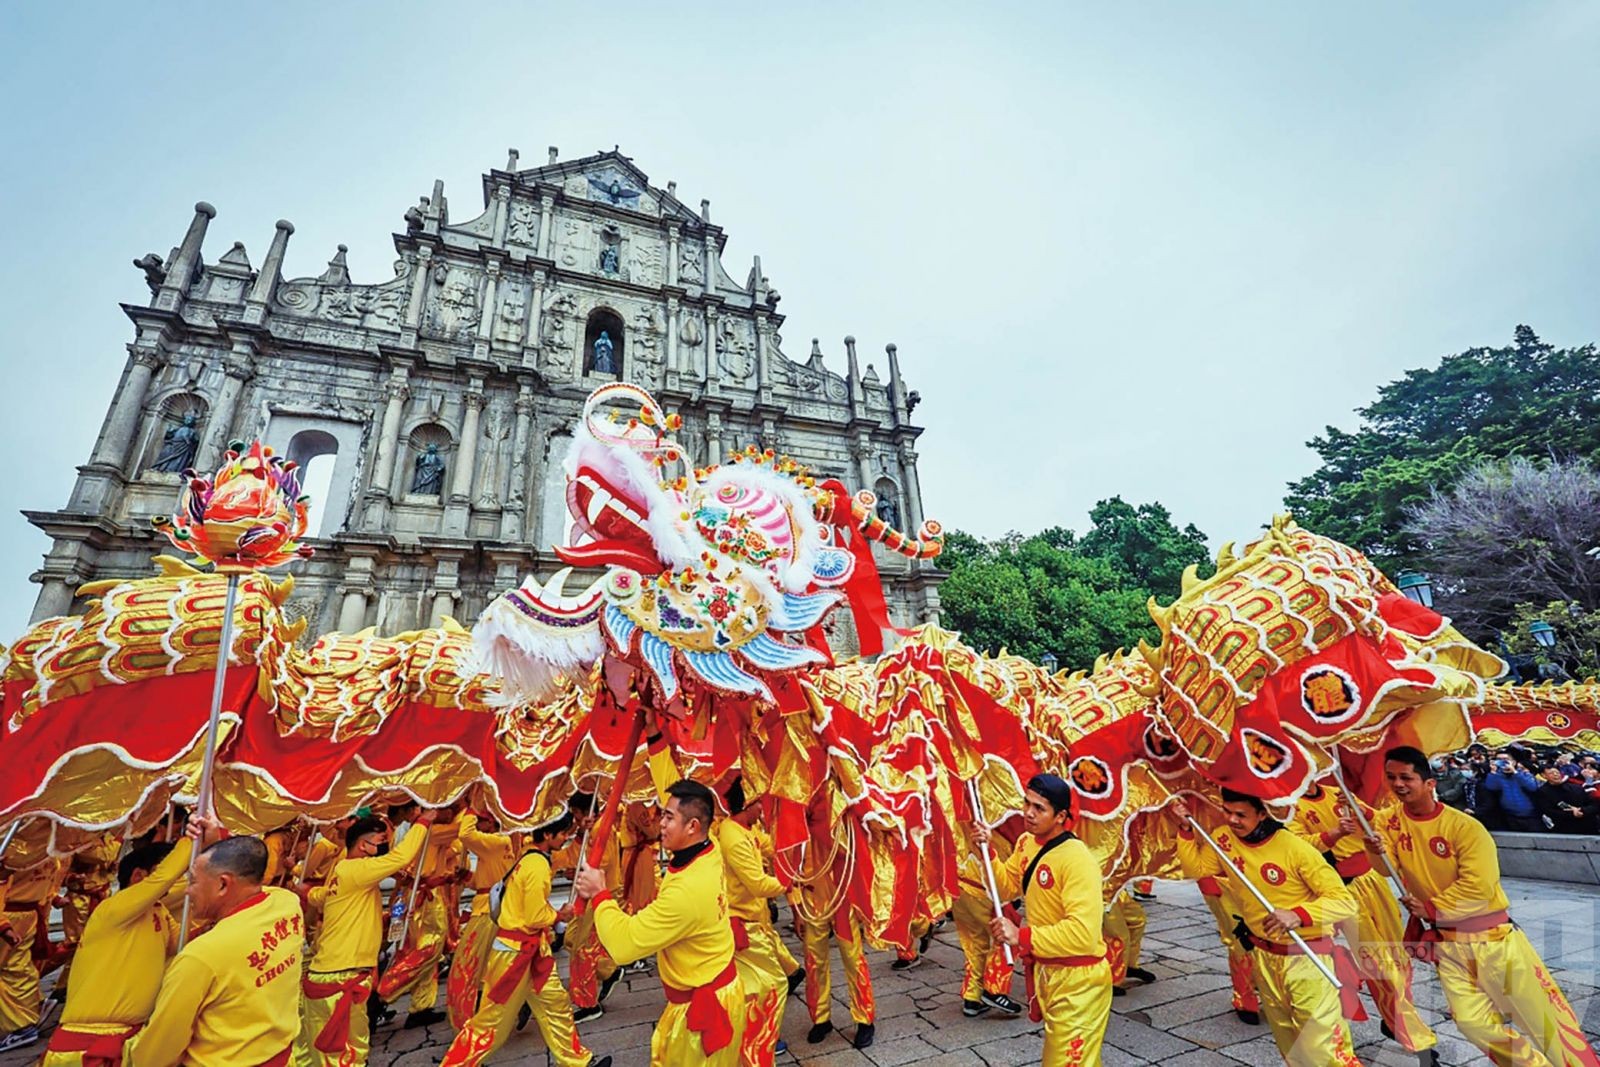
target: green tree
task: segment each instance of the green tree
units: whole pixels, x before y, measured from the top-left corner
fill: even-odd
[[[1383,566],[1426,566],[1421,544],[1405,527],[1408,513],[1428,502],[1434,490],[1446,490],[1482,461],[1522,456],[1600,461],[1600,353],[1593,344],[1560,350],[1542,341],[1530,327],[1522,325],[1509,347],[1479,347],[1446,357],[1435,367],[1410,370],[1400,379],[1381,387],[1376,402],[1359,410],[1363,424],[1353,433],[1331,427],[1310,442],[1323,461],[1315,472],[1291,485],[1285,502],[1304,526],[1362,549]]]
[[[1100,653],[1133,646],[1142,638],[1153,643],[1160,637],[1145,607],[1151,594],[1168,601],[1178,593],[1183,568],[1191,563],[1209,564],[1204,535],[1192,526],[1179,530],[1159,503],[1134,507],[1117,498],[1100,502],[1091,513],[1093,524],[1083,538],[1060,526],[1026,537],[1014,532],[988,542],[957,531],[948,535],[941,563],[951,574],[939,588],[945,625],[961,632],[972,646],[997,654],[1002,648],[1037,660],[1050,651],[1064,667],[1090,667]]]

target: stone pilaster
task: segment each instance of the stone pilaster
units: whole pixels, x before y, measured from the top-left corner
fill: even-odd
[[[130,348],[131,362],[116,395],[104,429],[90,460],[91,465],[111,467],[127,475],[131,449],[154,373],[161,363],[159,351],[153,347],[135,345]]]
[[[393,369],[384,387],[385,408],[377,434],[372,476],[367,492],[366,525],[369,529],[381,529],[386,525],[391,504],[391,488],[401,446],[399,436],[405,402],[409,398],[408,369],[401,366]]]
[[[192,220],[173,262],[168,265],[167,272],[153,303],[154,307],[166,311],[174,311],[181,305],[194,274],[201,262],[202,246],[209,222],[216,214],[215,208],[207,202],[196,202]]]
[[[247,298],[243,321],[249,325],[261,325],[270,314],[270,305],[278,283],[289,237],[294,233],[294,226],[289,221],[280,219],[276,224],[275,233],[261,268]]]
[[[537,254],[540,258],[549,259],[550,233],[552,224],[553,206],[553,200],[550,194],[541,192],[539,199],[540,207],[540,225],[537,244]]]
[[[254,375],[253,362],[250,357],[248,342],[238,342],[229,357],[224,360],[224,380],[208,414],[206,428],[195,462],[196,470],[212,471],[218,464],[231,438],[232,429],[237,415],[239,399],[246,385]]]
[[[485,402],[482,379],[472,379],[469,389],[463,396],[465,411],[456,457],[444,522],[445,534],[452,536],[464,535],[466,530],[480,429],[480,415]]]
[[[533,414],[536,404],[536,398],[531,386],[523,385],[515,402],[515,426],[512,439],[512,455],[506,505],[501,518],[501,539],[508,541],[522,541],[526,523],[530,522],[526,485],[527,481],[527,458]]]

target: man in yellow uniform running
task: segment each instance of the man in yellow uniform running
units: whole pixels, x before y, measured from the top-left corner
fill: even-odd
[[[758,809],[747,806],[741,781],[735,781],[724,794],[729,815],[716,823],[715,838],[722,855],[729,910],[736,943],[735,961],[748,998],[742,1064],[746,1067],[771,1067],[776,1054],[787,995],[787,974],[778,955],[779,937],[771,922],[766,902],[784,892],[784,885],[765,870],[759,845],[749,828],[756,818]]]
[[[554,923],[571,912],[569,907],[559,912],[550,905],[552,874],[551,854],[570,830],[572,819],[570,812],[530,833],[531,846],[508,873],[497,919],[498,929],[484,977],[478,1010],[456,1036],[440,1067],[475,1067],[507,1041],[515,1026],[518,1009],[526,1003],[538,1027],[552,1062],[559,1067],[610,1067],[611,1056],[596,1060],[579,1036],[572,1018],[571,1003],[556,971],[551,945]]]
[[[519,836],[502,832],[492,815],[468,811],[460,817],[459,841],[465,853],[475,859],[468,881],[474,892],[469,919],[462,931],[453,955],[447,990],[447,1009],[452,1026],[459,1031],[477,1010],[483,970],[489,959],[497,926],[491,912],[491,895],[514,866],[521,853]]]
[[[380,883],[411,864],[419,856],[435,812],[422,812],[398,845],[385,855],[378,854],[390,837],[387,821],[370,815],[357,820],[346,830],[346,858],[336,864],[325,885],[306,890],[309,901],[324,917],[313,959],[302,982],[302,1025],[296,1047],[297,1067],[358,1067],[367,1061],[370,1040],[369,1019],[365,1006],[373,987],[382,942],[384,913]]]
[[[1028,833],[994,872],[1000,898],[1008,900],[1023,896],[1027,923],[1020,927],[1004,914],[993,918],[990,930],[998,941],[1020,951],[1027,978],[1030,1018],[1044,1023],[1043,1063],[1074,1066],[1099,1064],[1112,998],[1111,974],[1102,933],[1103,909],[1100,867],[1089,850],[1071,831],[1071,787],[1062,777],[1041,773],[1028,782],[1023,820]],[[990,830],[980,824],[972,828],[974,843],[980,846],[989,840]]]
[[[1453,1018],[1463,1035],[1501,1067],[1600,1067],[1571,1007],[1524,933],[1508,916],[1508,900],[1501,885],[1496,845],[1487,830],[1475,819],[1437,801],[1433,768],[1421,750],[1403,745],[1385,753],[1385,776],[1401,807],[1381,812],[1374,827],[1379,837],[1366,843],[1375,854],[1380,848],[1394,863],[1409,894],[1401,901],[1414,918],[1431,924],[1439,979]]]
[[[831,868],[801,873],[791,897],[803,950],[807,1005],[813,1024],[807,1033],[807,1043],[819,1044],[834,1030],[831,1020],[832,1000],[830,940],[837,946],[846,979],[851,1018],[857,1026],[851,1044],[860,1050],[870,1046],[875,1038],[875,998],[870,971],[866,960],[863,927],[851,904],[843,901]],[[807,817],[813,822],[822,815],[812,810]],[[811,916],[822,917],[816,922]]]
[[[300,1026],[298,981],[302,971],[303,919],[301,902],[292,890],[263,886],[268,850],[258,837],[230,837],[208,846],[195,862],[188,893],[197,919],[214,924],[203,935],[191,939],[173,960],[164,977],[149,1023],[124,1049],[124,1062],[139,1067],[171,1067],[175,1064],[286,1067]],[[219,825],[197,816],[210,832],[220,832]]]
[[[176,947],[177,923],[160,902],[170,888],[184,878],[192,852],[192,841],[186,838],[177,845],[149,844],[134,849],[121,860],[117,875],[122,888],[97,906],[84,927],[59,1026],[54,1033],[40,1067],[77,1067],[87,1062],[121,1063],[123,1046],[146,1023],[155,1004],[169,956]]]
[[[593,901],[596,935],[619,966],[655,954],[667,1001],[651,1040],[651,1064],[655,1067],[702,1064],[712,1067],[733,1067],[738,1063],[745,1023],[745,990],[734,961],[734,939],[729,919],[721,853],[708,837],[715,801],[708,787],[686,779],[671,786],[660,814],[660,837],[672,857],[654,901],[633,915],[625,913],[612,898],[600,870],[582,866],[574,884],[577,897]]]
[[[952,907],[952,916],[964,957],[964,967],[961,993],[964,1016],[977,1017],[994,1008],[1012,1017],[1021,1014],[1026,1008],[1009,996],[1014,976],[1014,965],[1006,959],[1004,948],[994,940],[990,927],[995,914],[981,860],[975,852],[969,851],[958,860],[960,891]],[[1012,848],[1003,836],[990,836],[995,863],[1003,863]]]
[[[586,911],[574,918],[568,928],[566,941],[570,960],[569,970],[570,988],[575,1021],[581,1023],[604,1015],[603,1003],[619,980],[622,972],[605,951],[594,932],[592,911]],[[622,895],[622,877],[617,833],[613,833],[604,840],[600,867],[607,889],[615,896]],[[596,820],[593,796],[582,794],[574,797],[568,805],[574,816],[575,836],[581,838],[591,830]],[[583,858],[575,848],[573,858],[574,875]]]
[[[1255,978],[1262,1007],[1281,1055],[1295,1067],[1359,1067],[1338,991],[1293,942],[1289,931],[1296,931],[1332,972],[1334,948],[1330,933],[1335,923],[1355,918],[1356,900],[1316,849],[1272,818],[1259,798],[1224,788],[1222,810],[1228,826],[1215,834],[1215,841],[1273,906],[1268,910],[1242,885],[1237,898],[1253,947]],[[1229,873],[1226,864],[1186,826],[1180,832],[1177,849],[1185,874],[1196,879]],[[1181,799],[1171,806],[1181,820],[1190,816]]]
[[[1349,798],[1335,786],[1314,784],[1297,802],[1291,829],[1324,854],[1356,899],[1358,910],[1355,920],[1339,924],[1383,1021],[1383,1032],[1416,1055],[1422,1067],[1437,1064],[1437,1038],[1418,1013],[1411,994],[1411,959],[1403,950],[1404,925],[1392,890],[1369,856],[1359,836],[1343,828],[1353,824]]]
[[[409,1010],[404,1025],[407,1029],[423,1027],[445,1020],[446,1013],[436,1008],[439,998],[439,971],[446,945],[449,923],[446,888],[457,878],[459,823],[447,809],[430,826],[415,903],[415,911],[405,929],[405,939],[388,970],[379,978],[378,998],[390,1006],[409,992]],[[420,805],[407,805],[399,814],[409,821],[416,821]],[[398,891],[407,895],[411,883],[402,875]]]

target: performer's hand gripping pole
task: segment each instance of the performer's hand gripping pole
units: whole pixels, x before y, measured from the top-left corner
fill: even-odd
[[[1337,751],[1332,755],[1332,771],[1338,785],[1368,841],[1381,841],[1367,817],[1358,798],[1345,783]],[[1398,872],[1380,842],[1378,847],[1379,857],[1382,863],[1386,877],[1397,900],[1405,899],[1407,894],[1400,880]]]
[[[1277,910],[1258,887],[1250,880],[1227,853],[1190,813],[1185,817],[1188,824],[1207,844],[1215,853],[1238,884],[1244,886],[1257,901],[1269,914]],[[1342,984],[1321,957],[1312,951],[1298,931],[1291,929],[1286,931],[1293,942],[1335,989],[1342,989]],[[1174,796],[1162,783],[1161,788],[1170,797]]]
[[[415,909],[424,867],[427,857],[428,838],[431,834],[431,826],[425,826],[421,828],[424,835],[422,847],[418,854],[406,905],[396,949],[396,959],[404,947]]]
[[[213,813],[212,782],[228,662],[232,651],[235,616],[240,578],[240,572],[230,570],[227,574],[227,583],[221,630],[219,638],[212,696],[202,767],[197,795],[196,814],[205,818]],[[180,950],[185,946],[189,934],[191,904],[190,897],[185,894],[177,945]],[[190,862],[190,879],[192,880],[197,849]]]
[[[598,822],[594,825],[589,843],[580,858],[584,867],[599,868],[602,864],[605,844],[614,827],[621,805],[622,798],[643,731],[646,710],[641,702],[636,710],[634,719],[630,726],[605,807]],[[587,905],[587,901],[580,901],[576,910],[581,911]]]
[[[1002,913],[1002,906],[993,869],[992,860],[987,840],[980,845],[980,856],[988,892],[996,917]],[[974,815],[987,829],[988,825],[982,809],[981,800],[974,780],[969,779],[966,784]],[[1003,945],[1004,954],[1008,966],[1014,966],[1014,957],[1010,945]]]

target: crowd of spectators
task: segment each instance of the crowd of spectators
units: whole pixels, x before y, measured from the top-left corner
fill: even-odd
[[[1536,750],[1516,745],[1494,752],[1481,745],[1473,745],[1464,752],[1438,758],[1437,765],[1438,799],[1475,817],[1491,830],[1600,835],[1600,755],[1569,749]]]

